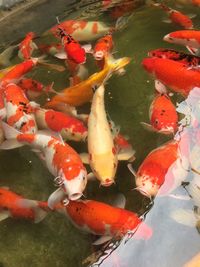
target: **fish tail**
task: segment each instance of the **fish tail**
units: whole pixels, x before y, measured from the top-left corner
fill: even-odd
[[[117,73],[121,71],[128,63],[129,65],[129,63],[131,59],[129,57],[125,57],[117,59],[115,59],[112,55],[109,55],[105,56],[105,61],[104,68],[108,67],[110,69],[109,74],[112,72],[117,72]]]
[[[65,71],[65,67],[61,65],[48,63],[47,60],[45,60],[46,55],[44,55],[38,58],[38,64],[40,65],[51,69],[54,70],[61,72]]]
[[[51,92],[52,93],[59,94],[59,92],[57,92],[57,91],[53,89],[54,83],[53,81],[52,83],[48,85],[45,87],[44,86],[44,91],[47,93]]]
[[[21,133],[14,128],[10,126],[6,123],[2,121],[1,123],[2,125],[3,130],[5,137],[8,140],[6,140],[0,145],[0,149],[4,149],[5,150],[17,148],[22,146],[24,145],[16,140],[17,136]]]

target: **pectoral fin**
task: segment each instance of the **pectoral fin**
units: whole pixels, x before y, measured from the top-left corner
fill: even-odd
[[[89,154],[87,153],[82,153],[80,154],[79,154],[83,163],[85,164],[89,164]]]
[[[200,54],[200,49],[194,48],[195,47],[186,46],[186,47],[191,54],[197,56]]]
[[[52,193],[48,199],[48,207],[53,210],[55,206],[63,200],[66,196],[66,195],[62,189],[63,188],[58,188],[57,190]]]
[[[96,241],[91,244],[95,245],[101,245],[111,240],[113,238],[110,236],[102,236],[100,237],[96,240]]]
[[[54,56],[59,59],[67,59],[67,55],[64,51],[62,52],[56,53]]]
[[[127,160],[130,162],[134,161],[135,159],[135,155],[134,157],[135,153],[135,149],[134,151],[131,147],[130,149],[123,150],[119,152],[117,156],[118,160],[124,161]]]
[[[143,127],[145,129],[151,132],[157,132],[157,131],[153,126],[149,124],[144,122],[140,122],[140,123]]]
[[[155,80],[155,88],[159,93],[163,94],[167,94],[167,90],[166,86],[159,81],[160,80]]]
[[[10,218],[10,212],[8,211],[0,211],[0,221],[2,221],[8,218],[9,216]]]

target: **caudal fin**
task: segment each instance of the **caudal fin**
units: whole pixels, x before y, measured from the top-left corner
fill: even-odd
[[[10,126],[6,123],[2,121],[2,126],[5,137],[8,140],[6,140],[0,145],[0,149],[5,149],[5,150],[17,148],[22,146],[24,145],[16,140],[17,136],[21,133],[14,128]]]

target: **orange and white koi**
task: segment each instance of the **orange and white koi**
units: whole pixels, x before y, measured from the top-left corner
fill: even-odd
[[[162,3],[155,3],[152,5],[160,7],[168,14],[170,21],[186,29],[192,29],[193,27],[193,23],[191,19],[186,15],[179,11],[173,9],[169,7]]]
[[[185,46],[189,51],[191,53],[195,55],[198,55],[200,50],[200,31],[198,30],[180,30],[182,31],[178,31],[172,32],[164,36],[163,40],[168,42]]]
[[[59,187],[49,198],[48,203],[49,207],[52,208],[62,199],[67,195],[68,199],[72,200],[76,200],[81,197],[87,183],[87,173],[85,168],[79,156],[73,148],[67,144],[53,136],[48,135],[40,133],[32,134],[24,134],[17,131],[14,128],[3,122],[2,121],[2,126],[4,130],[5,136],[7,140],[0,146],[1,149],[10,149],[24,145],[28,145],[37,150],[42,156],[45,161],[47,167],[51,174],[55,177],[54,180]]]
[[[28,33],[27,33],[25,37],[19,45],[19,50],[18,54],[19,58],[24,59],[22,60],[27,60],[31,58],[32,52],[33,54],[34,49],[38,49],[36,45],[33,41],[34,36],[35,38],[35,34],[34,32],[30,32]]]
[[[144,123],[142,123],[145,127],[146,128],[152,131],[154,131],[165,134],[171,134],[176,132],[178,123],[178,117],[175,106],[173,104],[170,99],[167,95],[163,94],[164,95],[158,95],[156,96],[151,104],[149,111],[150,124]]]
[[[166,182],[171,186],[174,182],[175,176],[169,171],[169,177],[167,177],[168,171],[172,165],[179,157],[178,142],[173,140],[155,149],[148,154],[140,166],[137,172],[135,173],[130,164],[128,165],[129,169],[133,174],[135,176],[135,180],[137,188],[136,189],[146,196],[150,197],[156,195],[163,184],[164,184],[165,180],[170,180]]]
[[[56,93],[55,89],[54,91],[53,88],[53,84],[55,83],[51,83],[51,84],[46,86],[41,83],[38,81],[31,78],[23,78],[18,82],[18,86],[20,86],[24,91],[30,100],[32,100],[36,98],[41,95],[41,94],[45,92],[46,93],[53,92],[51,93]]]
[[[152,236],[152,232],[151,228],[144,224],[137,214],[119,207],[114,207],[104,203],[92,200],[80,200],[76,201],[70,201],[67,206],[62,206],[57,208],[57,210],[67,216],[74,225],[78,228],[86,231],[93,234],[101,236],[98,240],[93,243],[95,245],[99,245],[108,241],[113,237],[122,237],[129,231],[136,231],[139,225],[143,223],[143,232],[137,237],[140,238],[147,239]]]
[[[94,94],[93,89],[94,87],[99,85],[105,80],[109,78],[112,74],[112,73],[117,71],[125,66],[130,62],[130,58],[126,57],[119,59],[115,59],[107,57],[105,59],[104,69],[99,72],[92,75],[86,80],[81,82],[74,86],[70,87],[69,87],[61,91],[59,95],[54,96],[50,101],[46,103],[45,107],[50,108],[56,108],[60,103],[64,103],[68,104],[72,106],[80,106],[92,100],[93,92]]]
[[[22,196],[15,193],[9,190],[8,188],[4,187],[0,187],[0,221],[1,221],[10,217],[16,219],[24,219],[32,221],[36,223],[38,223],[44,219],[46,217],[47,213],[47,203],[45,202],[33,200],[26,199]]]
[[[88,122],[88,160],[82,157],[84,163],[89,163],[92,170],[95,176],[100,182],[102,186],[109,186],[114,183],[115,176],[117,168],[118,163],[118,159],[127,160],[133,156],[135,152],[131,149],[123,153],[123,157],[120,157],[117,153],[112,134],[109,123],[107,119],[106,113],[105,109],[104,98],[105,89],[103,84],[97,88],[93,97],[91,108],[91,111],[89,115]]]
[[[200,87],[200,72],[194,68],[190,68],[184,63],[168,59],[160,58],[152,57],[154,58],[145,58],[142,62],[144,69],[148,72],[153,75],[153,77],[157,80],[156,83],[156,89],[161,93],[166,93],[167,92],[165,86],[169,86],[172,90],[183,95],[185,97],[188,95],[191,90],[195,87]]]
[[[87,136],[87,129],[83,122],[74,117],[70,115],[64,114],[64,113],[52,110],[49,110],[41,109],[40,108],[36,110],[35,115],[36,120],[37,124],[40,129],[49,129],[55,132],[56,132],[60,133],[64,140],[83,141],[85,141]]]
[[[98,39],[98,38],[103,36],[114,29],[114,27],[107,26],[105,23],[99,21],[95,21],[75,20],[68,20],[61,22],[59,25],[69,34],[76,40],[81,42],[87,41],[85,42],[90,41]],[[46,32],[45,35],[52,34],[59,39],[59,35],[57,31],[58,27],[58,25],[56,25]]]
[[[38,104],[31,102],[30,103],[26,96],[23,90],[18,86],[14,84],[10,83],[4,89],[3,95],[6,112],[6,119],[8,124],[23,133],[36,133],[37,129],[35,118],[33,113]]]

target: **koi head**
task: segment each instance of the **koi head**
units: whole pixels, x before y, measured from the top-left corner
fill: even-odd
[[[73,201],[79,199],[83,194],[83,192],[86,186],[87,182],[87,173],[86,171],[82,169],[78,174],[77,176],[72,179],[69,180],[65,178],[66,177],[61,178],[63,182],[62,185],[63,191],[68,195],[68,199]]]
[[[165,170],[161,168],[160,169],[160,165],[151,161],[152,162],[146,162],[142,167],[142,169],[139,169],[136,176],[136,186],[137,186],[136,190],[137,190],[142,194],[150,198],[156,196],[157,193],[161,186],[164,182],[165,176]]]
[[[154,72],[155,66],[155,62],[156,58],[146,58],[142,61],[142,65],[147,72],[152,73]]]

